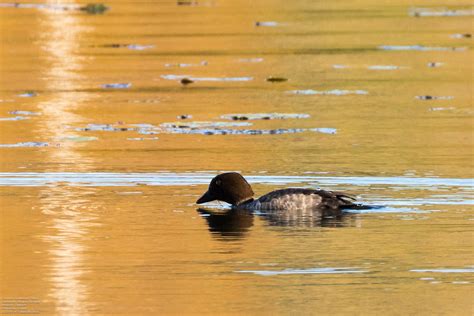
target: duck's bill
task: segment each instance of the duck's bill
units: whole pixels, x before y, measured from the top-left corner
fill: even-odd
[[[195,202],[198,204],[200,204],[212,201],[216,199],[209,191],[208,191]]]

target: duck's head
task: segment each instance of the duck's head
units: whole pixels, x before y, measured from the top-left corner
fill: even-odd
[[[217,176],[212,179],[207,192],[197,200],[196,204],[200,204],[216,200],[223,201],[233,205],[238,205],[251,199],[254,194],[250,185],[239,173],[233,172],[224,173]]]

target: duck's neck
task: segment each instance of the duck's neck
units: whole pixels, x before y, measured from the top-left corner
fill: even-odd
[[[254,198],[250,197],[252,198],[246,198],[241,201],[238,202],[234,205],[237,206],[241,206],[251,202],[254,201]]]

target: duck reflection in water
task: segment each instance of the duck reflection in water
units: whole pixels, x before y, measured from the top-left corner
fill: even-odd
[[[211,233],[224,237],[227,240],[243,238],[245,235],[254,224],[254,216],[252,212],[248,210],[237,209],[217,210],[213,210],[202,208],[198,208],[197,210],[206,220]]]
[[[265,213],[250,210],[234,208],[230,209],[212,209],[198,208],[197,211],[206,219],[210,232],[219,236],[226,240],[231,240],[244,238],[254,224],[255,217],[263,219],[271,226],[308,228],[317,227],[346,227],[355,226],[357,214],[345,213],[341,213],[336,215],[332,214],[331,215],[322,210],[315,210],[308,213],[303,210]]]

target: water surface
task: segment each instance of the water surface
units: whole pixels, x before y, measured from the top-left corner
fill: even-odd
[[[22,1],[16,5],[7,1],[0,2],[0,299],[4,309],[17,299],[28,299],[28,310],[48,315],[97,315],[126,313],[135,315],[206,314],[297,314],[346,315],[363,314],[471,315],[473,307],[473,223],[472,36],[472,8],[457,0],[445,5],[399,0],[381,4],[373,0],[336,2],[294,1],[110,1],[105,14],[87,14],[78,3],[58,1]],[[194,203],[215,173],[238,170],[247,177],[257,195],[288,186],[342,190],[377,208],[350,212],[337,217],[323,218],[314,213],[272,214],[227,211],[228,205],[216,202],[199,209]],[[183,77],[194,82],[183,86]],[[273,82],[267,78],[286,78]]]

